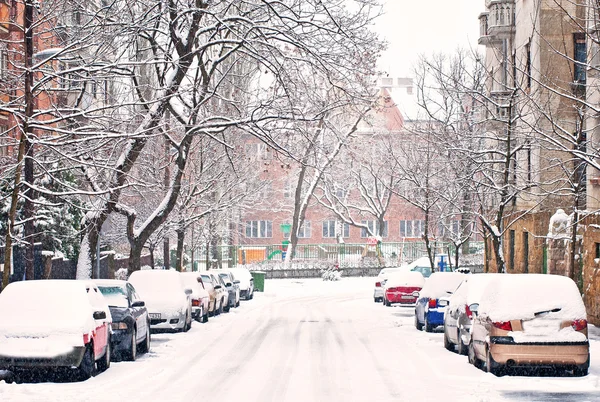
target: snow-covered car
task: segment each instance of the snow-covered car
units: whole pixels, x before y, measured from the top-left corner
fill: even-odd
[[[13,371],[17,370],[41,368],[56,369],[74,369],[79,380],[85,380],[92,376],[96,368],[100,371],[110,368],[111,354],[111,316],[106,300],[92,281],[66,280],[33,280],[11,283],[0,294],[0,369]]]
[[[449,298],[448,306],[444,315],[444,347],[450,351],[454,351],[456,345],[456,351],[460,354],[466,355],[467,353],[471,335],[470,334],[473,312],[469,309],[472,304],[478,304],[486,285],[496,276],[502,274],[490,273],[481,273],[477,274],[467,275],[465,279],[456,290]]]
[[[218,282],[217,278],[211,273],[204,271],[200,273],[202,282],[210,297],[212,307],[209,311],[209,315],[215,316],[220,314],[223,312],[225,299],[225,291],[222,287]]]
[[[129,282],[133,285],[140,296],[145,303],[150,320],[151,330],[186,331],[190,329],[192,324],[191,299],[192,290],[184,287],[183,279],[180,272],[171,269],[169,270],[141,270],[133,272],[129,278]]]
[[[411,305],[415,304],[418,296],[425,283],[425,279],[420,272],[412,271],[405,272],[396,272],[389,274],[389,275],[383,287],[383,304],[386,306],[391,306],[392,304]]]
[[[473,320],[471,341],[469,345],[469,361],[480,368],[484,363],[488,372],[499,375],[507,368],[521,366],[560,368],[573,371],[574,376],[587,376],[590,360],[586,310],[577,285],[568,277],[557,275],[535,274],[504,274],[495,278],[485,287],[478,305],[471,305],[471,310],[475,310],[475,316]]]
[[[202,282],[200,272],[185,272],[181,274],[184,280],[185,287],[192,289],[192,294],[190,295],[192,303],[192,317],[198,321],[203,322],[207,322],[208,318],[210,302],[210,297]]]
[[[232,307],[238,307],[240,302],[240,289],[239,285],[240,281],[235,279],[231,273],[231,272],[223,270],[212,270],[212,272],[217,274],[222,280],[229,294],[229,298],[228,309]]]
[[[385,268],[381,269],[376,279],[374,288],[373,295],[374,302],[382,302],[384,293],[383,292],[383,287],[388,276],[390,274],[393,272],[397,272],[401,268],[395,267]]]
[[[456,272],[434,272],[427,280],[419,295],[415,308],[415,327],[420,330],[424,327],[426,332],[432,332],[435,327],[443,325],[444,321],[444,313],[448,303],[447,297],[454,292],[459,285],[468,275]]]
[[[248,269],[244,268],[229,268],[228,271],[231,272],[235,280],[239,280],[240,292],[240,298],[247,300],[253,299],[254,289],[254,281],[252,275]]]
[[[106,300],[112,316],[112,346],[113,355],[119,355],[123,356],[129,360],[134,361],[137,357],[138,352],[145,353],[149,351],[151,338],[150,331],[150,323],[145,302],[140,298],[135,289],[130,283],[120,280],[99,279],[93,281],[98,287],[100,291]]]

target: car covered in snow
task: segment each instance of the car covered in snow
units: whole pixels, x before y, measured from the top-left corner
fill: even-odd
[[[435,327],[443,325],[444,321],[444,313],[448,303],[447,297],[453,293],[467,275],[462,273],[454,272],[434,272],[427,280],[418,297],[415,307],[415,327],[420,330],[424,328],[426,332],[432,332]]]
[[[112,349],[114,355],[119,355],[129,360],[134,361],[137,357],[138,352],[145,353],[149,351],[151,338],[150,331],[150,323],[147,310],[144,302],[137,293],[132,284],[122,280],[99,279],[94,281],[100,291],[103,295],[107,302],[112,316]]]
[[[209,315],[213,315],[212,316],[221,314],[224,310],[225,300],[226,291],[219,282],[215,275],[206,271],[201,271],[201,279],[204,286],[208,293],[210,298],[212,307],[209,311]]]
[[[391,306],[392,304],[409,305],[414,305],[416,302],[419,294],[425,283],[425,279],[420,272],[412,271],[407,271],[405,272],[399,272],[391,273],[385,282],[383,289],[383,304],[386,306]]]
[[[467,275],[464,281],[458,287],[454,293],[449,297],[448,306],[444,315],[444,347],[451,351],[455,350],[460,354],[466,355],[470,339],[470,333],[473,315],[470,306],[474,304],[478,304],[486,285],[499,274],[493,273],[482,273],[478,274]]]
[[[397,267],[389,267],[381,269],[376,279],[374,288],[373,295],[374,302],[382,302],[384,293],[383,292],[383,287],[387,278],[392,272],[397,272],[401,269]]]
[[[224,270],[212,270],[222,281],[222,283],[225,287],[229,294],[229,300],[228,305],[225,309],[227,310],[232,307],[238,307],[240,302],[240,286],[239,288],[240,281],[234,278],[232,273],[228,271]]]
[[[505,368],[518,367],[537,367],[560,368],[571,371],[578,376],[587,375],[590,360],[586,309],[577,286],[574,281],[565,276],[540,274],[503,274],[494,279],[485,287],[478,305],[472,305],[470,309],[475,311],[468,353],[470,362],[479,367],[485,366],[487,371],[497,375],[503,373]]]
[[[210,302],[210,298],[209,294],[205,288],[199,272],[185,272],[181,274],[184,280],[185,287],[192,289],[192,294],[190,295],[192,303],[192,317],[196,320],[202,322],[207,322],[209,313]]]
[[[80,280],[31,280],[11,283],[0,294],[0,369],[14,371],[39,368],[52,369],[72,369],[80,380],[88,379],[96,370],[103,371],[110,367],[111,351],[111,314],[105,299],[93,282]]]
[[[129,282],[133,285],[140,296],[145,303],[150,321],[151,330],[156,331],[186,331],[190,329],[192,324],[192,309],[191,298],[192,290],[185,287],[181,273],[172,269],[168,270],[150,270],[144,270],[134,271],[129,278]]]
[[[239,267],[237,268],[231,268],[227,269],[233,276],[235,280],[239,280],[240,294],[240,298],[247,300],[253,299],[254,289],[254,281],[252,275],[248,269]]]

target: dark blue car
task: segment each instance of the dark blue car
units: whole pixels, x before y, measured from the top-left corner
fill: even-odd
[[[418,330],[422,330],[424,326],[426,332],[432,332],[435,327],[444,325],[444,314],[448,303],[447,298],[460,284],[466,276],[466,274],[455,272],[434,272],[426,281],[424,286],[419,294],[416,304],[415,311],[415,325]]]

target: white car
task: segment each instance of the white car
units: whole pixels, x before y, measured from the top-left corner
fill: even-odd
[[[185,331],[190,330],[192,323],[192,308],[191,295],[193,291],[189,288],[185,288],[182,276],[178,271],[172,270],[141,270],[133,272],[129,278],[129,282],[134,286],[147,308],[152,330]]]
[[[389,268],[383,268],[379,273],[376,279],[373,296],[375,302],[382,302],[384,299],[384,294],[383,287],[389,275],[394,272],[400,272],[401,268],[395,267],[391,267]]]
[[[249,300],[253,298],[254,289],[254,285],[253,278],[249,270],[245,268],[230,268],[226,270],[231,272],[235,280],[239,280],[240,294],[240,298],[244,298],[245,300]]]
[[[61,369],[74,370],[77,377],[82,380],[89,379],[97,369],[102,372],[110,367],[111,355],[111,327],[112,319],[107,302],[93,282],[80,280],[30,280],[9,284],[0,295],[0,370],[17,370],[41,368],[54,370]]]
[[[209,311],[210,297],[201,280],[200,281],[201,276],[199,272],[185,272],[181,274],[184,280],[185,287],[192,289],[192,294],[190,295],[192,302],[192,318],[201,322],[208,322]]]

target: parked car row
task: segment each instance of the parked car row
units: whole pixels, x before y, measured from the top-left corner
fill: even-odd
[[[174,270],[142,270],[133,272],[127,280],[38,280],[15,282],[8,285],[0,295],[0,369],[14,373],[4,379],[10,381],[21,372],[36,369],[45,369],[67,371],[77,380],[86,380],[96,372],[106,371],[115,357],[133,361],[137,356],[150,350],[152,333],[164,331],[173,332],[187,332],[195,321],[207,322],[210,316],[218,315],[240,305],[240,294],[247,300],[252,299],[254,288],[251,274],[244,268],[181,273]]]
[[[578,376],[588,375],[590,360],[586,310],[579,290],[574,281],[565,276],[540,274],[468,274],[456,272],[436,272],[427,278],[414,276],[420,272],[385,268],[375,280],[374,301],[382,301],[385,306],[396,304],[414,307],[414,322],[417,329],[432,332],[438,328],[443,328],[443,344],[446,349],[469,357],[467,362],[496,375],[502,375],[512,368],[567,370]]]

